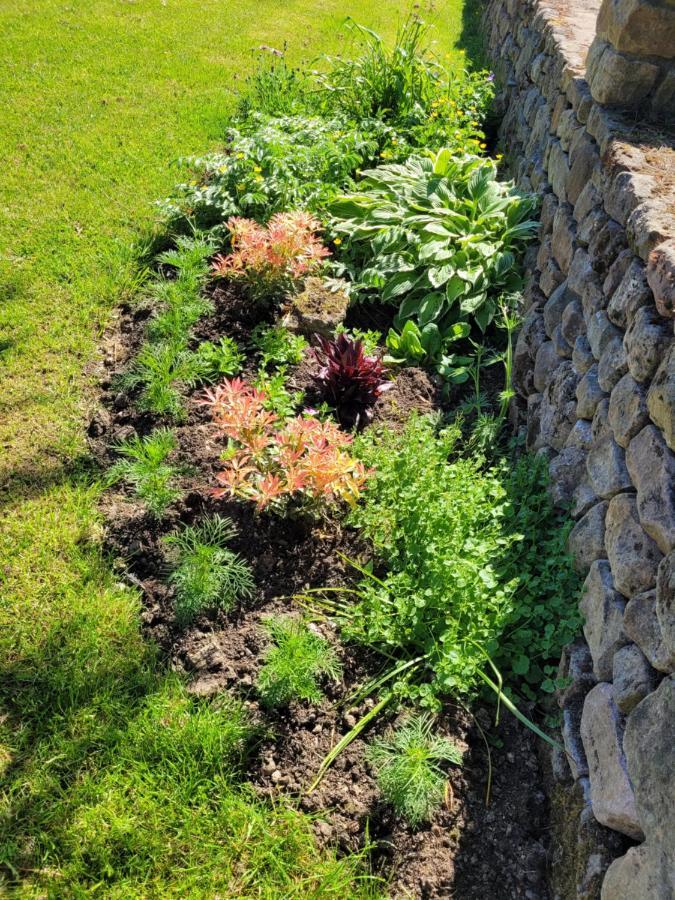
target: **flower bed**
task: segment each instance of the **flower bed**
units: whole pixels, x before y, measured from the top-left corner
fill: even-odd
[[[555,689],[554,659],[576,630],[575,579],[564,552],[566,531],[547,498],[542,464],[523,457],[505,425],[510,393],[511,334],[516,326],[520,254],[533,230],[531,201],[497,179],[497,164],[483,156],[479,121],[491,88],[487,75],[452,77],[424,51],[422,26],[412,18],[390,52],[372,35],[359,58],[331,61],[322,75],[290,74],[281,62],[254,78],[225,152],[196,163],[197,177],[166,203],[168,249],[158,256],[140,303],[122,314],[114,363],[106,376],[94,449],[108,471],[105,504],[109,546],[125,576],[143,590],[147,631],[198,695],[236,694],[262,732],[247,775],[258,790],[320,815],[317,837],[352,852],[371,839],[374,871],[416,896],[493,897],[497,883],[518,897],[525,884],[544,897],[543,796],[521,790],[537,770],[533,737],[543,717],[532,704]],[[353,147],[347,163],[310,153],[309,115],[335,129],[334,140]],[[492,723],[489,696],[507,706],[528,726]]]

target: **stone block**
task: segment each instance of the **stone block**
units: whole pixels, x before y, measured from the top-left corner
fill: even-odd
[[[609,215],[625,227],[630,215],[640,202],[649,197],[653,184],[650,178],[635,171],[636,166],[631,166],[631,170],[621,170],[616,173],[610,182],[604,196],[604,206]]]
[[[573,215],[578,224],[582,222],[590,213],[597,209],[602,209],[603,202],[601,193],[590,178],[588,179],[583,186],[574,204]],[[572,173],[569,180],[572,181]]]
[[[575,297],[567,305],[563,311],[560,324],[562,336],[570,347],[574,347],[576,341],[579,336],[585,334],[586,327],[581,300]]]
[[[568,287],[576,296],[580,298],[585,284],[588,278],[593,276],[593,271],[589,254],[584,248],[577,248],[571,262],[567,281]]]
[[[669,200],[658,196],[654,196],[639,204],[631,214],[626,226],[626,232],[630,244],[638,255],[646,262],[650,256],[651,251],[675,234],[675,213]]]
[[[559,357],[572,360],[572,348],[565,339],[562,332],[562,325],[558,324],[555,328],[551,337],[552,342]]]
[[[616,588],[625,596],[630,598],[655,586],[657,569],[663,555],[654,541],[643,529],[639,520],[636,497],[632,494],[621,493],[613,497],[609,504],[605,522],[605,544]]]
[[[587,372],[595,362],[589,343],[585,335],[580,335],[575,341],[573,346],[572,359],[573,364],[576,371],[580,376]]]
[[[599,499],[591,487],[587,474],[583,476],[573,495],[572,504],[569,511],[573,519],[579,519],[588,513],[592,507],[598,503]]]
[[[649,422],[649,414],[647,406],[647,398],[644,386],[635,381],[630,374],[626,373],[617,383],[611,393],[609,402],[608,421],[617,443],[623,448],[627,448],[630,442]]]
[[[549,491],[555,506],[565,509],[572,501],[574,493],[585,470],[586,453],[578,447],[566,447],[549,463],[550,486]]]
[[[596,37],[590,49],[587,61],[587,76],[592,96],[598,103],[609,106],[636,108],[644,101],[654,86],[659,73],[657,66],[645,61],[631,58],[615,51],[609,44]]]
[[[608,420],[609,399],[605,397],[598,405],[592,421],[592,432],[594,441],[599,441],[606,435],[611,434],[611,431]]]
[[[546,302],[543,309],[544,323],[546,332],[550,338],[556,327],[561,324],[562,319],[562,315],[566,307],[576,296],[568,288],[566,279],[555,289]]]
[[[652,845],[662,847],[672,852],[675,847],[672,828],[672,815],[675,808],[675,723],[675,678],[671,676],[662,680],[661,684],[631,712],[626,722],[624,749],[630,777],[634,790],[637,812],[642,829]]]
[[[587,456],[586,465],[590,483],[597,495],[608,500],[622,491],[631,490],[633,486],[626,463],[625,452],[616,442],[611,434],[607,434],[593,445]]]
[[[530,309],[525,317],[516,342],[513,361],[513,383],[515,389],[523,398],[534,392],[534,368],[537,352],[546,339],[546,335],[543,315],[540,309],[535,306]]]
[[[660,316],[653,305],[639,308],[625,334],[624,341],[627,356],[628,368],[636,381],[643,382],[652,378],[672,341],[672,329],[667,320]]]
[[[579,128],[572,139],[569,155],[569,161],[570,171],[567,182],[566,190],[568,202],[575,205],[582,192],[589,183],[594,171],[598,168],[600,163],[598,149],[596,144],[583,128]]]
[[[614,860],[606,871],[601,890],[601,900],[673,900],[673,891],[672,886],[675,882],[675,865],[662,848],[646,842],[638,846],[632,847],[622,856]]]
[[[631,712],[656,686],[656,673],[642,652],[636,644],[630,643],[618,649],[613,658],[613,670],[612,685],[614,701],[621,713],[625,715]]]
[[[542,237],[551,234],[553,227],[554,216],[559,204],[558,198],[552,192],[544,195],[541,206],[540,215],[540,233]]]
[[[571,361],[563,360],[558,366],[543,392],[541,405],[539,409],[539,432],[535,449],[543,447],[550,447],[558,451],[562,450],[573,426],[577,418],[575,393],[578,377],[574,371]],[[539,352],[543,350],[544,344]]]
[[[617,336],[608,342],[601,355],[598,364],[598,381],[601,389],[609,394],[622,376],[626,374],[628,369],[627,360],[623,339]]]
[[[614,653],[628,642],[623,625],[625,605],[625,599],[615,588],[608,559],[594,559],[591,564],[582,589],[579,607],[584,618],[584,634],[590,650],[593,661],[593,673],[598,680],[608,680],[612,677]]]
[[[542,269],[539,281],[540,287],[544,294],[548,297],[565,281],[565,277],[555,260],[551,258]]]
[[[661,430],[670,449],[675,451],[675,342],[664,357],[657,371],[647,394],[647,406],[651,419]]]
[[[666,444],[659,430],[650,423],[632,439],[626,452],[626,463],[631,479],[637,490],[637,508],[641,525],[647,533],[656,543],[662,553],[667,554],[675,547],[675,457]]]
[[[658,569],[655,602],[655,610],[662,642],[662,649],[668,657],[675,659],[675,551],[671,551],[662,561]]]
[[[615,50],[625,53],[645,57],[661,57],[667,59],[675,58],[675,7],[665,2],[645,2],[645,0],[603,0],[597,19],[597,35],[612,45]]]
[[[539,347],[536,353],[533,375],[533,381],[536,392],[543,392],[558,367],[563,362],[556,352],[552,341],[544,341]]]
[[[645,837],[638,818],[634,793],[628,774],[622,745],[623,737],[623,723],[621,715],[613,701],[611,684],[601,683],[593,688],[586,697],[581,722],[581,735],[588,763],[593,813],[599,822],[639,841]]]
[[[614,339],[623,337],[621,330],[611,323],[605,311],[601,310],[592,315],[588,323],[587,335],[594,357],[599,360],[605,348],[610,341]]]
[[[662,242],[649,255],[647,266],[647,281],[653,293],[658,313],[666,318],[675,316],[675,238]]]
[[[604,278],[610,267],[619,255],[627,246],[626,233],[623,227],[617,222],[609,218],[602,227],[592,237],[589,241],[589,250],[595,270]]]
[[[635,258],[633,252],[630,248],[626,248],[617,257],[609,268],[603,284],[603,293],[609,301],[619,286],[632,260]]]
[[[566,441],[565,448],[574,447],[585,451],[589,450],[593,443],[592,428],[591,423],[583,419],[578,419],[574,424],[572,429]]]
[[[598,380],[598,367],[595,363],[586,372],[580,380],[576,389],[577,407],[577,417],[584,419],[592,419],[598,404],[606,395],[600,387]]]
[[[675,647],[669,646],[662,631],[657,614],[657,591],[653,589],[636,596],[628,602],[625,609],[624,618],[624,630],[627,637],[638,645],[650,663],[652,667],[660,672],[669,673],[675,671]]]
[[[606,299],[602,290],[602,279],[594,272],[584,285],[581,294],[582,305],[587,326],[595,314],[603,309],[606,305]]]
[[[577,571],[583,574],[587,573],[593,562],[604,557],[605,551],[604,539],[605,535],[605,520],[608,504],[605,500],[593,506],[576,523],[568,536],[568,550],[574,561],[574,566]],[[592,648],[592,643],[587,634],[587,640]]]
[[[554,192],[561,202],[567,202],[567,185],[570,173],[568,157],[561,145],[560,140],[554,139],[551,146],[548,163],[548,176]]]
[[[607,311],[609,319],[616,325],[625,330],[633,320],[638,309],[651,304],[653,300],[652,292],[648,284],[644,262],[635,256],[625,272],[621,282],[609,301]]]

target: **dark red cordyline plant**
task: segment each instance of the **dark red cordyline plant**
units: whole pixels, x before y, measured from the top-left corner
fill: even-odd
[[[379,358],[364,354],[362,342],[340,334],[336,339],[329,339],[317,334],[318,347],[313,350],[314,355],[321,366],[318,377],[323,396],[330,405],[334,406],[341,422],[346,426],[358,425],[372,416],[372,407],[380,395],[391,387],[393,383],[388,380],[386,370]]]

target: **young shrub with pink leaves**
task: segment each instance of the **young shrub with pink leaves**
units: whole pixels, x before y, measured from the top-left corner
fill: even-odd
[[[387,371],[378,357],[366,355],[362,341],[350,338],[340,333],[335,339],[329,339],[317,334],[318,347],[312,352],[321,366],[317,378],[321,390],[326,401],[335,408],[338,417],[345,427],[358,426],[372,417],[372,408],[379,396],[393,386],[393,382],[389,380]]]
[[[334,423],[307,416],[300,416],[283,420],[265,409],[266,394],[240,379],[232,379],[207,392],[204,403],[210,407],[214,421],[228,441],[228,449],[224,457],[226,466],[217,476],[219,487],[212,490],[215,497],[239,497],[255,502],[259,510],[270,508],[282,511],[293,498],[309,508],[340,500],[354,506],[365,483],[367,472],[360,462],[351,457],[348,451],[352,439]]]
[[[264,227],[253,220],[234,216],[226,223],[231,237],[231,254],[215,257],[212,271],[215,276],[243,282],[257,300],[277,296],[297,288],[302,279],[318,271],[329,252],[317,235],[321,224],[305,212],[276,213]]]

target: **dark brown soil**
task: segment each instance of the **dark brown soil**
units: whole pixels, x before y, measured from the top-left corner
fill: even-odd
[[[381,803],[372,771],[364,760],[364,743],[391,724],[382,717],[341,755],[312,794],[306,792],[324,756],[375,702],[371,699],[353,709],[344,704],[356,687],[378,673],[378,661],[358,647],[340,647],[344,673],[341,684],[325,684],[325,699],[318,706],[296,703],[274,714],[260,707],[254,686],[268,640],[261,621],[266,615],[299,611],[291,596],[310,587],[349,585],[359,576],[346,559],[368,562],[371,549],[351,527],[345,525],[339,510],[319,522],[255,514],[249,504],[214,500],[209,494],[223,447],[203,408],[191,397],[186,421],[174,428],[179,441],[176,462],[192,467],[183,479],[184,496],[158,524],[120,488],[109,492],[103,504],[107,527],[107,543],[121,574],[144,591],[144,629],[159,645],[169,665],[186,675],[193,693],[206,696],[229,689],[246,703],[264,733],[248,774],[260,795],[292,797],[299,807],[317,816],[315,827],[318,841],[347,852],[362,847],[367,836],[372,841],[372,867],[388,880],[390,897],[453,898],[460,900],[546,900],[547,814],[533,735],[512,719],[493,725],[494,708],[448,706],[439,718],[439,728],[465,751],[464,765],[452,770],[444,808],[430,825],[414,833]],[[240,533],[232,546],[252,565],[257,587],[256,596],[240,609],[200,616],[189,629],[180,630],[175,623],[161,538],[182,523],[190,523],[215,510],[234,519]],[[135,410],[132,397],[116,389],[114,380],[141,342],[146,312],[125,310],[105,344],[101,404],[88,430],[93,453],[104,466],[113,460],[112,444],[135,433],[147,434],[160,422]],[[378,401],[373,420],[399,428],[413,410],[430,411],[440,406],[440,384],[421,369],[402,369],[393,388]],[[198,340],[214,339],[227,332],[244,345],[261,313],[232,288],[220,286],[215,291],[216,312],[195,330]],[[291,386],[307,390],[310,404],[313,364],[310,358],[292,373]],[[339,637],[328,622],[313,625],[336,645]],[[486,802],[489,766],[484,732],[491,746],[492,781],[490,803]]]

